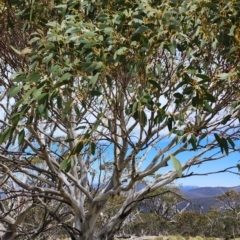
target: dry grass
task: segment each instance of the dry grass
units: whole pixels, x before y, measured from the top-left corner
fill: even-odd
[[[224,240],[221,238],[203,238],[199,236],[193,237],[184,237],[180,235],[176,235],[172,236],[146,236],[134,238],[131,239],[138,240]],[[58,239],[61,240],[70,240],[70,238],[65,238],[63,239]],[[114,240],[125,240],[127,239],[123,239],[117,238]],[[235,238],[235,240],[240,240],[240,238]]]
[[[203,238],[199,236],[193,237],[184,237],[180,235],[176,235],[172,236],[146,236],[134,238],[131,239],[138,240],[223,240],[223,238]],[[235,240],[240,240],[240,238],[235,238]],[[127,240],[125,239],[115,239],[118,240]]]

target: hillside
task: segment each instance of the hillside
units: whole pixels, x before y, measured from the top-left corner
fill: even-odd
[[[181,191],[186,198],[189,199],[201,198],[210,197],[221,195],[225,193],[225,192],[229,190],[233,190],[237,192],[240,192],[240,186],[237,186],[233,187],[201,187],[188,190],[184,190],[184,189]]]
[[[233,190],[237,192],[240,192],[240,186],[237,186],[233,187],[201,187],[193,189],[187,190],[183,190],[181,191],[185,198],[191,203],[186,209],[188,211],[193,211],[208,212],[212,206],[219,208],[221,204],[220,202],[216,200],[216,196],[222,195],[223,194],[227,191],[229,190]],[[188,201],[182,201],[179,205],[180,210],[184,208],[188,203]]]

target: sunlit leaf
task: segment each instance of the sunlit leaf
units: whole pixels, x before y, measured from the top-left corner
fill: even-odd
[[[234,36],[234,32],[236,28],[236,25],[232,25],[229,32],[229,36]]]
[[[180,162],[175,156],[171,155],[170,156],[170,157],[172,161],[174,167],[179,177],[183,176],[182,175],[182,168]]]

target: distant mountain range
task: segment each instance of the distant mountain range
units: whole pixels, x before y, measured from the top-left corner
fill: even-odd
[[[201,187],[189,188],[187,185],[187,188],[180,188],[182,193],[188,199],[202,198],[207,197],[211,197],[221,195],[225,193],[225,192],[229,190],[233,190],[237,192],[240,192],[240,186],[230,187]]]
[[[191,185],[184,185],[186,186],[181,186],[178,188],[182,191],[186,191],[194,189],[199,188],[199,186]]]
[[[205,213],[209,211],[212,206],[215,206],[218,210],[221,206],[221,202],[216,199],[216,197],[222,195],[226,192],[230,190],[232,190],[240,193],[240,186],[230,187],[201,187],[193,185],[187,185],[178,187],[180,189],[180,193],[183,195],[186,200],[187,201],[183,201],[178,204],[178,209],[180,210],[184,209],[184,211],[196,211]],[[144,184],[138,184],[136,187],[136,191],[140,191],[142,189],[147,186]],[[140,209],[142,210],[140,211],[146,212],[144,205],[141,205]],[[97,184],[93,184],[94,188],[97,188],[98,186]]]
[[[221,195],[230,190],[233,190],[237,192],[240,192],[240,186],[236,186],[234,187],[202,187],[190,188],[182,187],[180,188],[181,192],[187,200],[188,200],[192,203],[186,208],[186,211],[190,211],[194,210],[203,212],[207,212],[209,211],[211,206],[220,207],[220,202],[215,198],[220,195]],[[183,209],[187,205],[188,201],[184,201],[179,204],[179,210]]]

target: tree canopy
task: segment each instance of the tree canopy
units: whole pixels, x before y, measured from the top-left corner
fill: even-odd
[[[207,161],[216,161],[238,150],[239,128],[239,77],[240,5],[237,1],[169,0],[161,1],[139,0],[85,1],[79,0],[27,1],[1,0],[0,5],[2,15],[0,49],[1,113],[0,156],[1,188],[4,193],[1,203],[2,212],[0,216],[6,229],[4,236],[11,235],[11,239],[28,235],[31,240],[48,230],[53,223],[59,224],[74,239],[112,239],[114,235],[121,227],[125,219],[145,196],[181,177],[192,176],[191,166],[202,164]],[[109,201],[117,195],[125,196],[123,202],[100,229],[95,228],[97,221],[107,208]],[[39,225],[28,226],[21,230],[27,214],[35,208],[44,209],[45,213],[39,219]],[[194,156],[182,160],[179,155],[185,152],[195,152]],[[164,169],[171,161],[174,166],[169,172]],[[229,168],[236,166],[237,162],[230,162]],[[137,188],[144,181],[143,188]]]

